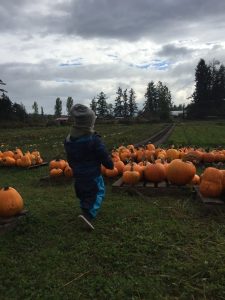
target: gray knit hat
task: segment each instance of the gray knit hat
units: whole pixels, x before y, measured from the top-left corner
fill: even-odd
[[[96,116],[93,110],[92,110],[86,106],[81,104],[77,104],[73,106],[71,110],[71,116],[74,118],[75,122],[75,127],[83,129],[88,129],[93,130],[96,118]]]

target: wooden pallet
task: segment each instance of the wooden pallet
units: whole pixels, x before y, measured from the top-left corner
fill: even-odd
[[[8,218],[2,217],[0,217],[0,235],[6,232],[15,228],[18,223],[19,220],[26,215],[27,215],[28,212],[29,211],[24,209],[18,214],[12,217],[6,217]]]
[[[192,187],[187,185],[183,186],[172,185],[165,181],[158,183],[157,185],[153,183],[148,182],[144,182],[142,181],[135,185],[129,185],[124,183],[121,176],[117,181],[112,184],[112,191],[115,192],[134,192],[148,196],[162,196],[177,195],[181,195],[187,193],[191,193],[192,191]]]
[[[33,169],[48,165],[48,162],[42,162],[44,163],[32,165],[28,167],[24,167],[12,166],[0,166],[0,168],[15,169],[26,170]]]
[[[62,176],[55,177],[45,176],[41,178],[40,177],[40,182],[44,184],[60,184],[71,183],[73,182],[73,178],[71,177],[67,177],[62,175]]]
[[[48,165],[48,162],[43,162],[43,163],[29,166],[27,169],[33,169]]]
[[[210,206],[220,206],[225,204],[225,196],[224,196],[220,198],[210,198],[202,196],[202,195],[199,190],[199,186],[195,186],[193,187],[194,193],[194,198],[199,200],[200,201],[204,204]]]

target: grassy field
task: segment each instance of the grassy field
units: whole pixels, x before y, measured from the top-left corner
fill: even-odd
[[[204,121],[202,122],[181,123],[177,123],[175,130],[170,137],[168,141],[169,144],[184,145],[201,146],[207,148],[212,148],[221,146],[225,146],[225,121],[210,122]]]
[[[25,206],[29,211],[28,216],[23,219],[15,230],[0,236],[0,299],[133,299],[225,299],[225,212],[222,208],[211,211],[205,208],[188,193],[174,197],[164,197],[146,198],[114,193],[111,189],[111,181],[106,181],[107,195],[95,224],[95,231],[90,233],[81,230],[78,222],[79,206],[75,198],[72,184],[56,185],[41,184],[38,179],[48,174],[48,166],[32,170],[0,169],[0,186],[9,185],[14,186],[24,198]],[[21,146],[25,151],[34,148],[39,149],[47,160],[58,155],[65,157],[62,142],[69,129],[67,126],[61,128],[5,130],[0,130],[0,143],[3,149]],[[183,144],[182,135],[184,128],[190,143],[210,147],[224,144],[224,124],[204,123],[178,124],[168,143]],[[110,150],[115,145],[134,143],[146,138],[163,126],[159,125],[138,125],[98,126],[98,130]],[[218,135],[216,139],[209,138],[209,128],[216,128]],[[200,132],[192,140],[194,127]],[[206,145],[205,140],[211,141]]]

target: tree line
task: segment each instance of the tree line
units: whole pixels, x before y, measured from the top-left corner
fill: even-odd
[[[195,70],[195,89],[193,93],[189,98],[191,99],[191,103],[187,107],[187,113],[188,117],[193,118],[200,118],[200,119],[208,117],[225,117],[225,68],[223,64],[216,60],[214,60],[207,65],[204,59],[200,59]]]
[[[113,103],[108,103],[106,94],[102,91],[92,99],[89,105],[92,110],[94,110],[98,118],[133,118],[139,116],[152,120],[165,120],[169,118],[171,110],[184,110],[184,105],[174,105],[172,101],[171,93],[167,86],[160,81],[156,83],[154,81],[150,81],[147,86],[144,96],[143,108],[138,108],[136,100],[136,94],[133,88],[123,90],[119,86]],[[192,118],[221,117],[225,116],[225,66],[215,59],[207,65],[204,59],[200,59],[195,70],[195,86],[193,94],[188,99],[192,100],[185,108],[187,117]],[[24,121],[28,116],[24,104],[13,103],[6,94],[7,92],[2,86],[7,85],[0,79],[0,91],[3,95],[0,95],[0,121],[9,120],[15,120]],[[54,112],[54,116],[58,117],[62,116],[62,101],[58,96],[55,101]],[[33,116],[45,116],[43,107],[39,107],[37,101],[32,104]],[[72,97],[68,97],[66,101],[66,108],[68,117],[74,102]]]

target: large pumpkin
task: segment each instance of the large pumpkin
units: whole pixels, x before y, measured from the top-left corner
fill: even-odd
[[[23,200],[21,196],[14,188],[10,187],[5,187],[1,189],[0,190],[0,216],[3,217],[10,217],[15,215],[22,211],[23,207]]]
[[[168,181],[172,183],[173,184],[180,185],[184,185],[189,183],[192,179],[196,173],[196,169],[193,163],[189,162],[190,161],[185,162],[180,159],[175,159],[168,164],[166,172]]]

